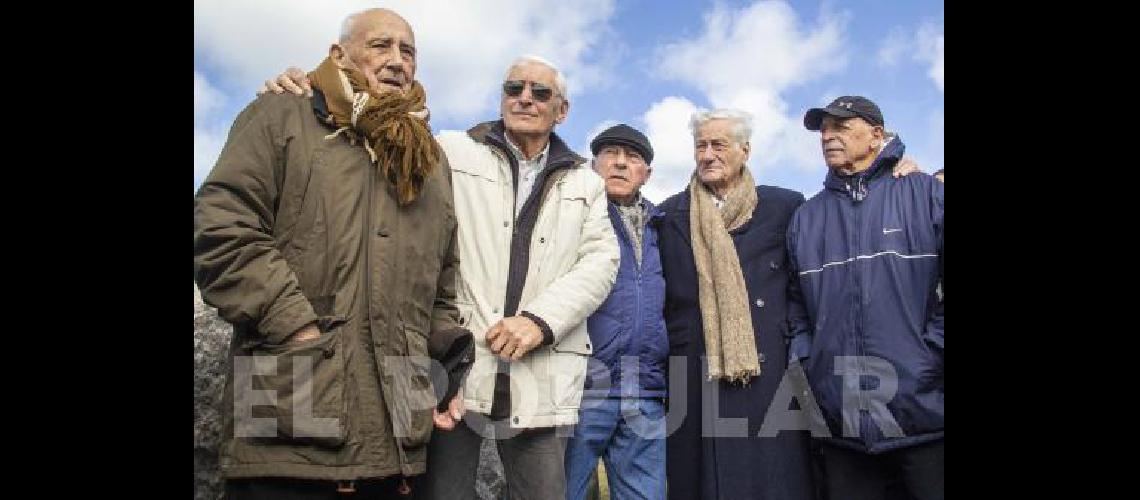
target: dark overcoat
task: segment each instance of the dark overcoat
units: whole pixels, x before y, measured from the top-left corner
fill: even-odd
[[[805,201],[801,193],[777,187],[757,186],[758,203],[751,220],[731,233],[741,263],[761,361],[761,374],[746,385],[708,381],[702,358],[706,354],[698,291],[698,279],[691,245],[690,216],[690,195],[687,189],[661,203],[659,242],[666,287],[665,316],[673,363],[683,362],[684,370],[670,369],[669,417],[676,418],[684,407],[685,417],[667,439],[668,496],[671,500],[708,499],[812,500],[813,492],[808,431],[781,431],[774,437],[757,437],[787,367],[787,304],[790,281],[786,250],[786,229],[795,209]],[[712,410],[715,406],[718,419],[746,419],[746,429],[731,422],[714,429]],[[686,391],[678,391],[674,381],[684,371]],[[794,402],[785,409],[799,410]]]

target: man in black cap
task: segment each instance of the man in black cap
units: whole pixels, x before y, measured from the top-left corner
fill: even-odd
[[[668,342],[663,316],[664,282],[653,219],[659,216],[658,208],[641,196],[640,189],[650,177],[653,150],[646,136],[632,127],[620,123],[598,134],[590,144],[594,169],[604,180],[608,198],[608,213],[619,243],[621,258],[617,277],[608,299],[587,319],[587,329],[595,350],[587,368],[586,384],[578,423],[567,445],[566,455],[567,499],[586,499],[590,477],[600,456],[605,462],[611,499],[665,498],[665,376]]]
[[[820,440],[829,497],[857,500],[886,498],[891,479],[900,477],[912,497],[918,500],[944,499],[944,302],[936,290],[943,277],[944,184],[921,171],[896,180],[888,174],[903,155],[904,146],[897,135],[887,132],[881,111],[872,101],[860,96],[842,96],[823,108],[810,109],[803,118],[806,129],[821,132],[821,148],[829,170],[824,190],[803,204],[794,215],[787,232],[789,257],[803,296],[792,299],[789,308],[789,359],[800,360],[830,433]]]

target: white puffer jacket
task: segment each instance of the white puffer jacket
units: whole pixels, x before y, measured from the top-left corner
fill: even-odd
[[[518,429],[576,424],[588,357],[592,352],[585,319],[605,300],[615,280],[621,254],[608,215],[604,181],[553,133],[546,168],[553,184],[541,202],[530,241],[527,271],[517,311],[526,311],[543,319],[554,333],[553,345],[538,347],[510,366],[511,388],[510,424]],[[512,235],[516,228],[511,166],[503,137],[502,122],[487,122],[466,132],[444,131],[436,137],[451,164],[460,258],[457,297],[462,323],[473,332],[477,349],[463,392],[467,410],[490,414],[493,397],[497,359],[489,350],[484,336],[490,327],[503,317],[508,285]]]

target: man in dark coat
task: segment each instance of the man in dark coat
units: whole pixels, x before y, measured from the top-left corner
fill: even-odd
[[[697,168],[689,188],[661,203],[665,215],[658,235],[666,285],[665,315],[672,357],[683,357],[684,370],[670,369],[669,420],[684,418],[667,440],[667,472],[669,499],[809,499],[813,498],[807,432],[786,430],[772,437],[757,437],[786,368],[784,332],[789,276],[785,267],[784,235],[788,220],[804,199],[798,192],[776,187],[755,185],[746,164],[750,151],[750,116],[730,109],[696,113],[692,120]],[[736,262],[736,269],[720,275],[712,268],[710,283],[701,275],[696,241],[718,229],[731,246],[721,260]],[[737,310],[747,311],[747,332],[724,332],[730,316],[715,299],[711,308],[701,296],[702,286],[721,299],[735,299]],[[718,375],[713,375],[715,360],[705,361],[711,336],[706,331],[707,312],[720,312],[721,331],[716,339],[722,366]],[[720,219],[714,211],[711,218],[694,217],[694,211],[713,205],[715,210],[734,209],[735,227],[700,227],[702,221]],[[728,366],[742,342],[731,342],[734,333],[745,333],[744,349],[751,349],[752,358],[739,364],[743,370]],[[707,253],[717,260],[719,246],[714,242]],[[681,391],[676,377],[684,378],[685,391]],[[742,281],[731,280],[733,271],[742,277]]]

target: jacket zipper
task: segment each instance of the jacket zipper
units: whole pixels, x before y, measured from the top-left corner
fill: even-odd
[[[860,278],[858,261],[856,259],[851,268],[851,279],[853,283],[854,300],[852,306],[854,323],[853,327],[856,343],[856,360],[858,376],[855,389],[859,395],[860,407],[857,411],[857,418],[855,423],[859,428],[859,434],[856,438],[861,439],[866,430],[862,428],[862,418],[864,409],[870,410],[863,387],[863,375],[867,373],[864,357],[866,353],[865,339],[863,330],[862,283]],[[858,176],[853,194],[852,211],[854,219],[853,230],[853,248],[855,255],[860,255],[862,251],[861,205],[866,195],[866,189],[862,182],[863,177]]]
[[[639,262],[635,257],[636,294],[635,305],[635,321],[633,327],[633,335],[631,339],[633,341],[636,348],[633,353],[638,359],[638,379],[627,383],[631,388],[636,387],[640,388],[640,364],[642,348],[644,344],[642,318],[642,276],[643,262]],[[646,258],[644,243],[644,232],[642,238],[642,259]]]

